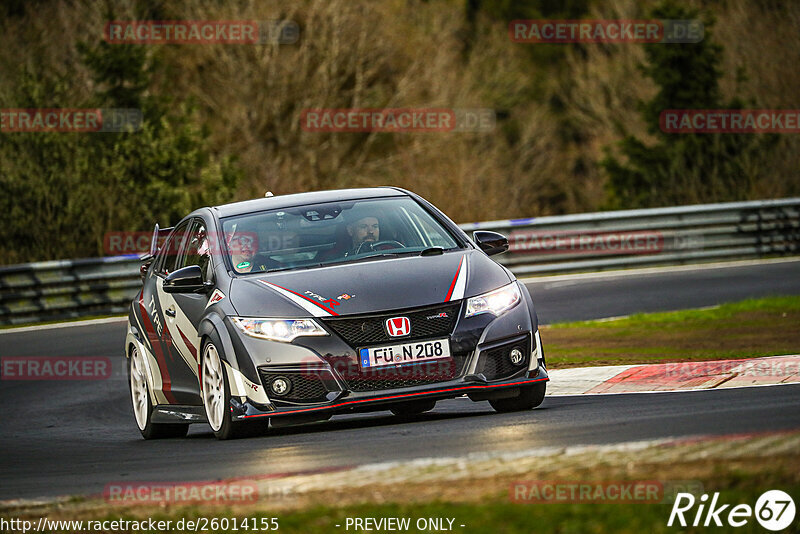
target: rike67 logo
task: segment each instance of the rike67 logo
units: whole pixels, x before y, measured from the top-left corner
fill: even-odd
[[[668,521],[667,526],[679,525],[683,527],[690,525],[694,527],[722,527],[725,523],[732,527],[740,527],[746,525],[754,515],[762,527],[771,531],[780,531],[790,526],[795,518],[796,511],[795,504],[791,496],[780,490],[769,490],[762,494],[757,500],[754,508],[747,504],[733,505],[719,503],[719,492],[714,493],[710,501],[708,494],[702,494],[698,500],[691,493],[679,493],[674,502]]]

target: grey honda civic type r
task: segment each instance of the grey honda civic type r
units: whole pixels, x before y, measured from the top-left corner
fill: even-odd
[[[251,435],[268,427],[326,419],[335,414],[388,410],[403,418],[432,410],[438,400],[466,396],[474,401],[487,400],[496,411],[530,410],[542,403],[548,378],[532,299],[526,287],[507,269],[489,257],[508,250],[508,239],[494,232],[475,231],[471,239],[441,211],[417,195],[399,188],[381,187],[275,196],[195,210],[170,229],[155,229],[151,251],[141,266],[143,286],[129,310],[125,349],[134,417],[141,434],[147,439],[185,436],[190,423],[207,423],[220,440]]]

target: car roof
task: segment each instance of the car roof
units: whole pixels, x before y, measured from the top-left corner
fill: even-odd
[[[409,196],[403,189],[388,187],[375,187],[373,188],[358,188],[309,192],[260,198],[232,203],[213,207],[219,217],[224,217],[240,215],[261,211],[321,203],[360,199],[403,196]]]

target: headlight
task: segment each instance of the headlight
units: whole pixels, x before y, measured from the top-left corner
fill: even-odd
[[[465,316],[468,317],[487,312],[495,315],[499,315],[517,304],[521,298],[520,291],[516,282],[512,283],[493,291],[474,297],[468,299]]]
[[[312,319],[282,319],[260,318],[243,318],[231,317],[233,323],[243,332],[249,336],[283,342],[290,342],[296,338],[302,336],[324,336],[329,334],[323,329]]]

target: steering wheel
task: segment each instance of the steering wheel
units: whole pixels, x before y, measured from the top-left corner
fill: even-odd
[[[360,244],[356,250],[355,254],[357,255],[366,251],[362,249],[364,249],[366,244],[366,248],[372,251],[381,250],[387,250],[397,248],[405,248],[405,245],[397,241],[393,240],[383,240],[374,242],[365,241]]]

